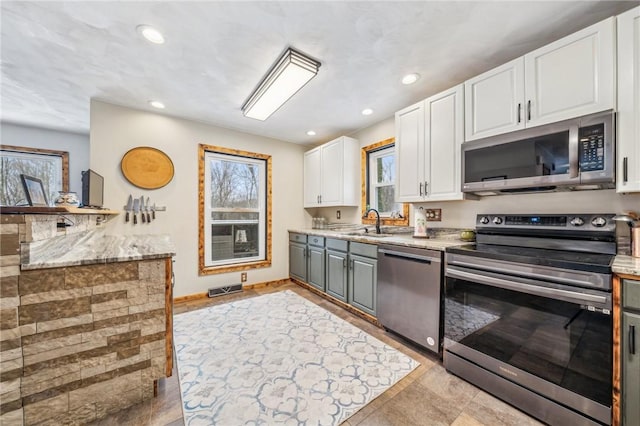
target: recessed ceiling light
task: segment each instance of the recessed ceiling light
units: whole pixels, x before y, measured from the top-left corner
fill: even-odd
[[[412,73],[412,74],[405,75],[402,79],[402,83],[406,85],[412,84],[416,82],[420,77],[420,75],[416,73]]]
[[[160,109],[164,109],[165,107],[165,105],[163,103],[159,101],[152,100],[148,102],[152,107]]]
[[[310,130],[305,133],[309,136],[315,136],[316,134],[316,132],[312,130]]]
[[[164,36],[156,29],[148,25],[140,25],[136,27],[138,33],[146,39],[151,42],[157,44],[163,44],[165,41]]]
[[[373,110],[369,108],[367,108],[361,111],[362,115],[371,115],[373,112]]]

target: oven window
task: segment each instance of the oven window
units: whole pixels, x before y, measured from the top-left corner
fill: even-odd
[[[459,343],[607,406],[611,406],[612,350],[612,319],[610,315],[588,311],[575,304],[493,287],[462,280],[447,278],[445,289],[445,320],[444,329],[445,339]]]

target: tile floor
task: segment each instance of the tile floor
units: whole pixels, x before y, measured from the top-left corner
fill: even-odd
[[[425,425],[480,426],[541,425],[537,421],[466,382],[446,372],[438,359],[426,351],[420,349],[352,314],[323,298],[291,282],[283,284],[248,290],[240,293],[176,304],[173,310],[176,314],[213,305],[262,294],[289,289],[317,304],[420,362],[418,368],[343,423],[344,426],[398,426]],[[171,426],[183,425],[180,394],[176,368],[172,377],[160,381],[157,397],[92,423],[92,426],[140,425]]]

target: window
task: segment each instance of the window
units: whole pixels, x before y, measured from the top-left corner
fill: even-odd
[[[200,235],[200,272],[204,274],[224,272],[270,265],[270,191],[270,156],[204,145],[200,145],[200,206],[201,212]]]
[[[362,202],[363,214],[366,210],[367,206],[378,210],[384,224],[393,225],[408,225],[408,204],[395,203],[395,173],[396,175],[394,139],[392,138],[362,148],[362,166],[363,198]],[[363,219],[363,223],[372,223],[372,219]]]
[[[369,153],[369,206],[378,210],[381,216],[388,217],[395,217],[401,212],[401,203],[395,203],[394,197],[395,189],[395,153],[394,146],[392,145]]]
[[[69,158],[69,152],[24,147],[20,147],[3,145],[1,149],[0,164],[0,205],[7,206],[27,205],[27,199],[20,178],[20,173],[37,178],[42,181],[47,199],[52,202],[57,196],[59,191],[69,191],[69,174],[68,170]]]

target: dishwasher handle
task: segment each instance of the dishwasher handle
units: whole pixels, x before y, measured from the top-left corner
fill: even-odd
[[[401,258],[419,261],[425,263],[441,263],[440,259],[421,255],[386,249],[379,248],[378,252],[386,256],[391,257]]]

